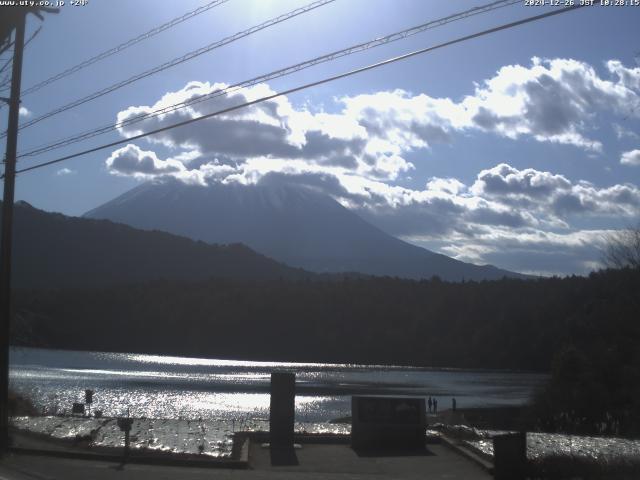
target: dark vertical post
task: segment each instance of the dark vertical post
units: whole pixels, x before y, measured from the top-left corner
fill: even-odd
[[[130,430],[126,430],[124,433],[125,433],[125,437],[124,454],[123,458],[125,462],[128,460],[130,448]]]
[[[132,427],[133,419],[128,416],[126,417],[121,417],[117,419],[117,423],[120,430],[124,432],[125,436],[125,441],[123,455],[123,463],[126,463],[128,459],[130,451],[130,432]]]
[[[286,372],[273,372],[271,376],[270,417],[270,438],[271,448],[278,448],[293,449],[294,439],[295,394],[295,374]]]
[[[91,408],[94,391],[90,389],[86,389],[85,392],[85,403],[89,411],[89,417],[91,414]]]
[[[0,280],[0,426],[0,454],[6,452],[9,445],[9,423],[8,400],[10,327],[11,303],[11,264],[13,211],[17,145],[22,65],[26,16],[26,10],[18,16],[15,31],[11,91],[9,103],[9,111],[5,159],[4,186],[0,256],[1,275]]]

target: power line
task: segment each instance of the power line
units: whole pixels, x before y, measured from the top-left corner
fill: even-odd
[[[418,50],[336,75],[289,89],[251,101],[167,126],[134,136],[116,141],[69,155],[21,169],[15,173],[23,173],[55,164],[91,153],[123,144],[179,127],[185,126],[202,120],[221,115],[279,97],[287,95],[316,86],[371,70],[416,56],[459,43],[546,18],[582,8],[587,5],[576,5],[555,10],[498,26],[436,45]]]
[[[23,48],[26,48],[33,39],[39,34],[42,29],[42,26],[39,26],[31,35],[25,42]],[[0,68],[0,74],[12,63],[12,57]],[[3,87],[10,82],[7,76],[7,80],[0,82],[0,86]],[[4,104],[0,103],[0,109],[4,108]],[[10,87],[3,89],[7,91]]]
[[[33,125],[53,116],[96,99],[137,81],[192,59],[203,54],[226,45],[257,32],[295,17],[335,1],[336,0],[317,0],[307,5],[301,7],[240,32],[183,55],[151,69],[133,76],[89,95],[57,108],[51,111],[25,123],[21,126],[20,130]],[[7,136],[4,133],[0,138]]]
[[[0,46],[0,54],[3,54],[4,52],[9,50],[14,44],[14,42],[10,40],[10,36],[5,43],[1,45]]]
[[[19,158],[34,156],[67,146],[117,129],[121,127],[131,125],[153,117],[168,113],[242,89],[257,84],[285,76],[313,66],[403,39],[436,27],[442,26],[452,22],[512,5],[516,3],[521,3],[521,0],[500,0],[494,2],[457,13],[394,33],[336,51],[281,69],[246,80],[212,92],[194,97],[186,101],[170,105],[145,114],[139,115],[115,124],[111,123],[68,137],[36,147],[19,155]]]
[[[23,96],[27,95],[70,75],[79,71],[93,64],[118,53],[132,46],[156,35],[185,21],[225,3],[230,0],[215,0],[206,4],[179,17],[177,17],[163,24],[107,50],[100,53],[40,82],[25,90],[20,94]]]
[[[200,95],[183,102],[177,103],[149,113],[137,116],[115,124],[111,123],[97,128],[38,147],[19,155],[19,157],[33,156],[62,147],[132,124],[160,115],[164,114],[257,84],[285,76],[316,65],[402,39],[445,24],[475,15],[518,3],[521,0],[499,0],[483,6],[477,7],[436,20],[432,21],[359,44],[337,51],[250,79],[207,94]]]

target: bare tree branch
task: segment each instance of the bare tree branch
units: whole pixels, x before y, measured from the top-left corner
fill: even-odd
[[[606,237],[607,244],[603,253],[605,265],[610,268],[632,268],[636,269],[640,268],[640,224],[635,227],[617,231],[616,233],[610,235]]]

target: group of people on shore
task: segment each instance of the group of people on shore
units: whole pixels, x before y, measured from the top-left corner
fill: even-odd
[[[437,414],[438,404],[437,398],[429,396],[428,399],[427,403],[428,409],[428,413],[430,413]],[[452,398],[452,411],[456,412],[457,406],[457,402],[455,398]]]

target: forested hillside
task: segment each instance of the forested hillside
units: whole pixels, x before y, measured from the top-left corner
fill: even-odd
[[[13,286],[25,288],[75,287],[86,286],[98,287],[122,283],[142,282],[159,279],[196,281],[211,278],[257,279],[304,278],[314,275],[298,269],[294,269],[263,256],[240,244],[224,245],[213,245],[157,231],[142,231],[123,225],[104,220],[83,219],[39,210],[23,202],[17,202],[15,212],[13,259]]]
[[[543,429],[592,433],[614,433],[632,435],[640,433],[640,270],[636,269],[608,270],[582,277],[449,283],[435,279],[421,282],[388,278],[347,278],[330,281],[268,281],[212,280],[195,283],[165,281],[100,289],[21,290],[16,293],[16,317],[12,337],[15,344],[74,349],[156,353],[220,358],[359,363],[381,363],[452,367],[522,369],[551,372],[551,381],[537,396],[533,424]]]
[[[98,289],[21,291],[17,296],[17,308],[23,318],[28,319],[36,337],[51,347],[78,349],[153,352],[200,356],[283,360],[326,361],[549,370],[553,356],[563,345],[578,344],[595,351],[635,351],[638,342],[640,273],[633,270],[597,272],[587,278],[581,277],[454,283],[438,281],[414,281],[386,278],[356,279],[351,278],[335,281],[241,281],[213,280],[189,283],[169,281]],[[90,324],[92,335],[85,334]]]

